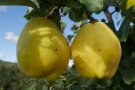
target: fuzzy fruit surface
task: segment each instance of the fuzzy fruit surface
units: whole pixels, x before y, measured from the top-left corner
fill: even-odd
[[[112,78],[115,73],[119,64],[121,56],[121,48],[120,43],[118,39],[112,31],[107,25],[102,22],[97,22],[96,20],[96,22],[83,25],[80,29],[72,43],[71,48],[71,52],[74,63],[77,70],[80,74],[82,76],[86,78],[100,78],[98,79],[107,78]]]
[[[21,33],[17,44],[17,57],[18,65],[22,72],[31,77],[37,77],[44,78],[44,77],[48,80],[52,80],[56,79],[63,73],[67,66],[69,61],[70,55],[70,48],[66,39],[58,29],[56,25],[49,20],[45,18],[41,17],[37,17],[28,21]]]

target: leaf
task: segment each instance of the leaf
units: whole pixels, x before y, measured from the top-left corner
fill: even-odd
[[[75,24],[71,27],[72,32],[73,31],[79,30],[78,29],[79,27]]]
[[[71,86],[71,90],[82,90],[81,86],[78,84],[76,83]]]
[[[84,10],[83,8],[72,8],[69,12],[69,18],[75,22],[78,22],[83,18]]]
[[[16,5],[29,6],[34,8],[37,9],[37,5],[35,4],[35,0],[0,0],[0,5]]]
[[[107,5],[112,6],[116,5],[115,0],[104,0],[104,3]]]
[[[89,12],[98,12],[102,10],[103,8],[103,0],[79,0],[81,4],[82,3],[84,5]]]
[[[116,0],[114,1],[118,4],[116,5],[122,5],[124,2],[125,1],[127,0]]]
[[[118,38],[121,40],[119,41],[126,42],[127,39],[129,34],[130,24],[130,20],[129,19],[125,19],[122,23],[120,28],[118,32]]]
[[[28,85],[24,86],[22,90],[32,90],[38,85],[35,83],[29,83]]]
[[[75,35],[79,30],[79,26],[78,26],[75,24],[71,26],[71,29],[74,33]]]
[[[62,21],[60,22],[61,24],[61,30],[64,31],[67,25],[66,22]]]
[[[81,8],[82,6],[82,4],[77,0],[66,0],[66,3],[65,1],[63,2],[68,4],[66,5],[69,6],[71,8]]]
[[[89,85],[87,90],[97,90],[95,86],[93,85]]]
[[[113,6],[121,5],[125,0],[104,0],[104,2],[106,5]]]
[[[102,80],[98,80],[98,84],[102,86],[109,87],[112,85],[112,81],[109,79],[100,79]]]
[[[63,32],[63,30],[61,30],[61,24],[60,20],[61,22],[61,17],[59,11],[59,9],[55,10],[54,11],[51,15],[48,15],[48,19],[49,19],[56,24],[60,31],[61,32]]]
[[[34,10],[33,8],[29,8],[27,11],[27,12],[24,16],[27,20],[31,19],[31,18],[39,16],[39,13]]]
[[[75,35],[68,35],[68,40],[71,41],[74,36]]]
[[[61,12],[63,15],[67,15],[67,14],[71,8],[70,8],[66,6],[66,7],[61,8]]]
[[[125,70],[122,77],[123,77],[123,81],[127,84],[131,84],[134,80],[135,82],[135,68],[129,68]]]
[[[117,86],[116,87],[120,85],[121,81],[121,76],[119,71],[117,69],[117,71],[112,80],[113,84],[113,86]]]
[[[135,64],[135,56],[130,56],[132,57],[128,56],[130,57],[125,58],[122,63],[124,66],[129,67],[134,66]]]
[[[44,85],[42,86],[42,90],[48,90],[48,86]]]
[[[64,87],[64,82],[61,80],[56,80],[55,83],[55,87],[60,88]]]
[[[81,25],[81,26],[87,23],[87,20],[86,19],[83,19],[80,21]]]
[[[79,84],[80,84],[82,88],[85,88],[82,90],[96,90],[91,88],[89,88],[96,84],[96,79],[91,79],[80,77],[79,80]]]

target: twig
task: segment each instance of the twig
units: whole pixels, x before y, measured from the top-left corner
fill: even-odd
[[[113,15],[116,11],[115,10],[111,13],[109,14]]]
[[[112,21],[112,17],[111,13],[107,10],[105,13],[107,20],[108,18],[108,23],[111,23]]]
[[[107,6],[104,11],[105,14],[108,21],[108,23],[113,23],[113,28],[114,26],[113,32],[116,33],[117,33],[116,28],[115,30],[114,22],[112,18],[112,13],[109,12],[109,11]],[[113,13],[114,13],[114,12],[113,11]]]

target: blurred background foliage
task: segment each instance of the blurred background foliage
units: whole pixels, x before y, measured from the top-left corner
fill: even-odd
[[[47,17],[53,21],[59,28],[62,33],[68,24],[61,20],[61,16],[62,17],[68,16],[74,23],[74,24],[71,28],[71,30],[75,33],[72,35],[68,35],[67,37],[70,43],[72,39],[76,34],[81,26],[86,23],[90,22],[96,18],[91,17],[93,13],[96,14],[104,13],[106,15],[107,21],[103,19],[101,21],[106,23],[113,31],[118,37],[121,43],[122,51],[122,57],[119,66],[115,75],[112,79],[106,79],[102,80],[96,79],[86,79],[81,77],[76,70],[74,66],[74,64],[72,67],[68,67],[67,69],[60,78],[54,81],[49,82],[42,78],[31,78],[24,75],[18,68],[16,63],[12,63],[8,62],[0,61],[0,90],[135,90],[135,9],[134,5],[129,8],[125,8],[126,6],[125,2],[129,1],[127,0],[1,0],[0,5],[19,5],[28,6],[30,7],[24,17],[28,20],[34,17],[41,16]],[[114,22],[114,18],[112,18],[112,15],[116,12],[122,15],[122,20],[118,21],[117,24],[121,27],[116,30],[116,27]],[[112,12],[109,11],[108,7],[113,7],[116,9]]]

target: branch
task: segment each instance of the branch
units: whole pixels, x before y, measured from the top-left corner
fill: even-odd
[[[105,13],[107,20],[108,18],[108,23],[111,23],[113,21],[112,18],[112,14],[107,10],[106,9]]]
[[[108,21],[108,24],[113,24],[112,28],[113,26],[113,31],[116,35],[117,32],[116,29],[114,25],[114,22],[112,18],[112,14],[116,11],[113,11],[111,14],[108,9],[109,6],[106,6],[103,11],[104,11],[105,14]],[[110,26],[110,28],[111,28],[111,27]]]

